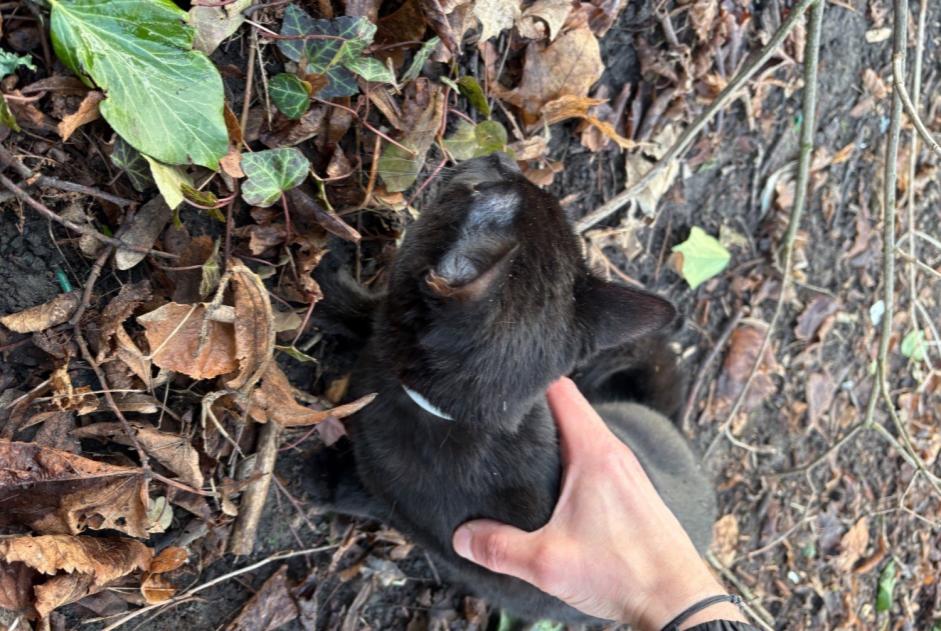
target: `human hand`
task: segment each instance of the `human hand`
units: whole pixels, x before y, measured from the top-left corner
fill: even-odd
[[[544,527],[531,533],[485,519],[469,522],[456,529],[452,543],[457,553],[493,571],[518,577],[589,615],[629,623],[641,629],[659,629],[686,608],[708,596],[726,593],[700,558],[687,534],[657,493],[634,453],[612,433],[570,379],[564,378],[553,383],[547,391],[548,402],[559,429],[564,474],[561,494],[551,519]],[[686,620],[681,629],[710,620],[722,619],[746,622],[735,606],[725,603],[708,608]]]

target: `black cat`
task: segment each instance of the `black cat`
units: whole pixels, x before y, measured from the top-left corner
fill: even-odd
[[[664,414],[675,412],[684,388],[673,357],[657,332],[675,321],[675,310],[668,301],[643,291],[602,281],[590,275],[569,221],[555,199],[526,180],[507,156],[497,155],[461,163],[434,202],[407,230],[384,293],[373,296],[341,276],[323,280],[325,301],[317,307],[318,320],[337,324],[343,334],[365,339],[351,381],[350,398],[377,391],[377,400],[346,422],[352,444],[315,455],[315,499],[334,511],[378,519],[400,530],[430,552],[447,577],[525,619],[593,620],[520,580],[490,572],[457,556],[450,545],[455,528],[469,519],[490,518],[531,531],[543,526],[551,515],[558,496],[561,473],[557,433],[543,395],[550,381],[570,373],[614,432],[633,448],[653,483],[701,551],[709,544],[715,513],[715,493],[688,444]],[[641,541],[624,541],[620,545],[646,545]]]

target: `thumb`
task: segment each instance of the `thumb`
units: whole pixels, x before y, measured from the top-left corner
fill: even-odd
[[[532,553],[535,546],[534,534],[492,520],[476,520],[464,524],[455,531],[452,544],[457,554],[495,572],[506,574],[529,581],[533,572],[530,567],[534,557]]]

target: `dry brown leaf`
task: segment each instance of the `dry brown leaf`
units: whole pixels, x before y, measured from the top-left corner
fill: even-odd
[[[732,333],[717,388],[717,410],[722,411],[726,410],[741,392],[755,362],[766,329],[750,324],[742,324]],[[750,409],[759,404],[774,392],[776,388],[770,375],[780,370],[769,344],[764,356],[760,363],[748,392],[743,410]]]
[[[808,406],[808,421],[811,427],[816,426],[818,421],[823,414],[827,413],[833,400],[836,388],[830,375],[825,372],[816,372],[809,375],[806,385],[806,399]]]
[[[241,153],[236,147],[230,147],[226,155],[220,158],[220,167],[223,172],[233,178],[238,179],[244,177],[244,173],[240,166],[241,160]]]
[[[602,75],[604,68],[597,39],[589,28],[578,28],[562,34],[549,45],[533,41],[527,46],[522,78],[518,87],[510,92],[498,91],[497,96],[523,109],[523,121],[530,126],[542,118],[542,109],[549,102],[565,96],[587,97],[592,86]]]
[[[851,571],[856,563],[865,553],[869,543],[869,529],[868,518],[864,516],[857,521],[841,538],[841,552],[835,561],[835,565],[840,571],[845,572]]]
[[[419,0],[419,5],[425,20],[435,32],[441,40],[442,44],[453,54],[459,54],[459,49],[458,42],[447,16],[449,12],[446,11],[441,0]]]
[[[71,453],[34,444],[0,440],[0,495],[3,499],[4,509],[0,514],[0,525],[15,523],[27,525],[37,532],[55,534],[78,534],[86,528],[120,530],[132,536],[147,538],[147,513],[148,495],[142,469],[110,465],[81,457]]]
[[[127,243],[142,248],[151,248],[159,235],[171,218],[172,212],[162,195],[157,195],[141,207],[130,221],[130,226],[123,235],[122,239]],[[120,270],[126,270],[132,268],[145,258],[146,252],[119,247],[114,256],[115,265]]]
[[[737,554],[739,547],[739,543],[738,539],[740,530],[736,516],[733,514],[726,514],[716,521],[713,527],[713,539],[712,548],[715,553],[717,558],[727,567],[731,565]]]
[[[57,130],[63,141],[67,141],[77,128],[95,120],[100,117],[99,108],[99,104],[104,98],[104,93],[97,91],[89,91],[81,102],[78,108],[75,112],[64,117],[58,125]]]
[[[97,361],[102,362],[111,355],[111,341],[117,333],[117,330],[124,322],[143,302],[150,300],[152,293],[150,283],[147,279],[136,283],[124,284],[118,293],[108,304],[102,312],[98,321],[99,335]]]
[[[17,333],[31,333],[40,331],[63,323],[71,317],[81,300],[81,292],[77,290],[71,292],[59,294],[49,302],[15,313],[0,317],[0,324]]]
[[[138,570],[145,570],[149,565],[153,555],[153,550],[136,540],[114,537],[98,537],[62,535],[33,536],[14,537],[0,540],[0,557],[6,563],[21,563],[53,578],[35,587],[35,608],[41,618],[46,618],[53,609],[78,600],[99,590],[109,583]]]
[[[835,299],[822,293],[816,297],[804,310],[798,318],[797,326],[795,328],[795,336],[802,341],[809,341],[814,338],[818,330],[825,320],[839,310],[839,302]]]
[[[295,188],[288,192],[288,198],[297,214],[310,217],[331,234],[354,243],[361,241],[361,236],[359,232],[348,224],[338,215],[325,209],[314,199],[299,188]]]
[[[479,41],[484,42],[498,35],[507,29],[512,27],[521,16],[519,0],[475,0],[473,8],[473,14],[480,22],[482,28]]]
[[[151,362],[140,350],[127,333],[123,326],[117,327],[115,339],[117,343],[115,353],[116,357],[122,362],[145,384],[150,385],[152,380],[152,369]]]
[[[261,587],[244,606],[237,617],[226,627],[226,631],[272,631],[293,620],[298,616],[298,609],[290,591],[291,586],[287,574],[288,565],[283,565],[270,576]]]
[[[667,124],[651,139],[651,143],[641,150],[628,155],[625,163],[626,177],[626,186],[630,186],[642,179],[658,160],[663,157],[674,143],[678,133],[677,126],[673,124]],[[678,160],[673,160],[653,178],[651,182],[635,197],[643,213],[649,217],[654,216],[660,199],[669,190],[681,170]]]
[[[149,605],[166,601],[176,593],[176,587],[165,577],[160,575],[177,569],[185,563],[188,557],[187,551],[181,547],[170,546],[159,553],[151,562],[147,571],[143,577],[140,588],[141,594]]]
[[[236,389],[256,384],[273,356],[275,341],[272,310],[268,293],[261,280],[254,272],[235,259],[228,261],[231,273],[235,308],[234,332],[235,344],[235,354],[239,368],[238,375],[226,383],[229,388]]]
[[[541,39],[547,36],[550,41],[555,40],[572,9],[572,0],[537,0],[525,9],[516,24],[517,30],[522,37],[530,39]]]
[[[195,488],[202,488],[203,476],[199,466],[199,454],[186,438],[170,433],[160,431],[151,426],[138,423],[130,423],[131,428],[134,432],[138,443],[145,452],[179,477],[181,481]],[[122,424],[117,422],[103,422],[84,426],[74,431],[73,435],[79,438],[98,438],[130,446],[134,444],[126,434]]]
[[[249,411],[252,418],[259,422],[272,421],[286,427],[314,425],[330,417],[343,418],[357,412],[368,404],[375,398],[375,394],[366,395],[355,401],[327,410],[315,410],[298,404],[295,399],[292,386],[284,373],[275,362],[271,362],[262,378],[261,385],[253,391]]]
[[[234,329],[233,324],[208,320],[208,334],[201,348],[199,342],[206,309],[203,305],[185,305],[171,302],[153,311],[138,317],[137,321],[144,327],[153,363],[162,368],[185,374],[195,379],[208,379],[235,371],[238,367]]]
[[[97,399],[89,386],[73,387],[66,363],[51,371],[50,382],[53,392],[53,402],[59,410],[75,410],[81,415],[95,410],[99,407]]]
[[[521,162],[528,161],[541,160],[547,157],[548,153],[548,140],[542,136],[534,136],[510,144],[508,149],[512,150],[517,161]]]
[[[583,119],[589,116],[589,108],[608,102],[604,99],[592,98],[587,96],[565,95],[545,104],[542,111],[545,123],[551,125],[568,119],[575,118]]]
[[[696,0],[690,8],[689,16],[698,40],[702,43],[707,43],[710,39],[711,34],[714,28],[716,19],[718,15],[719,3],[714,0]]]

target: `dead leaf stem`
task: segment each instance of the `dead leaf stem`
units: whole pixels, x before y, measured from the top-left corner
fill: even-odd
[[[659,161],[634,184],[586,215],[575,224],[576,232],[584,232],[621,209],[643,191],[658,174],[687,149],[698,134],[720,110],[737,97],[738,91],[760,70],[797,25],[803,15],[811,5],[819,4],[819,0],[802,0],[791,9],[791,13],[765,46],[749,61],[743,67],[714,100],[683,132]]]
[[[238,555],[247,555],[251,553],[255,542],[257,528],[261,518],[269,490],[276,460],[280,435],[280,426],[272,420],[260,427],[253,474],[256,478],[246,487],[239,505],[239,514],[234,523],[229,542],[229,552]]]
[[[792,280],[792,271],[796,237],[802,215],[806,205],[816,126],[817,85],[818,81],[818,65],[823,16],[826,6],[824,1],[814,3],[809,13],[804,55],[804,88],[802,102],[802,122],[795,194],[784,239],[784,258],[781,287],[772,318],[768,326],[747,379],[723,422],[705,453],[704,459],[708,459],[723,436],[739,447],[745,445],[732,437],[730,427],[746,398],[750,387],[764,358],[777,324],[780,319]]]

